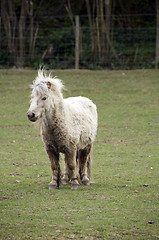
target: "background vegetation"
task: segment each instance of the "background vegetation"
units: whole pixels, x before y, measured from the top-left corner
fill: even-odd
[[[158,0],[148,0],[144,1],[140,0],[82,0],[78,1],[70,0],[55,0],[49,1],[43,0],[39,1],[35,0],[1,0],[1,7],[0,42],[0,63],[1,67],[7,66],[26,67],[30,67],[37,68],[41,63],[45,64],[47,68],[74,68],[75,62],[75,16],[80,15],[80,68],[95,69],[104,69],[102,68],[114,69],[154,68],[155,64],[155,55],[159,56],[157,52],[156,39],[156,29],[157,27],[156,16],[158,16],[156,8]]]
[[[69,186],[61,186],[60,190],[50,191],[48,187],[51,172],[48,158],[44,150],[39,134],[39,130],[34,128],[32,124],[27,120],[26,113],[29,106],[29,86],[37,73],[33,71],[0,70],[0,139],[1,173],[0,191],[1,197],[1,220],[0,239],[26,239],[61,239],[133,239],[150,239],[154,240],[159,239],[159,192],[158,167],[159,145],[159,120],[158,116],[159,98],[158,92],[159,86],[159,74],[158,70],[118,71],[90,71],[86,70],[76,71],[69,70],[54,71],[54,75],[64,80],[67,90],[64,94],[65,97],[81,95],[89,97],[97,104],[99,119],[99,126],[93,154],[93,167],[94,183],[87,187],[82,185],[77,191],[72,191]]]

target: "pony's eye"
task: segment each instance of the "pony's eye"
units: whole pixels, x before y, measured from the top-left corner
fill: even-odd
[[[42,100],[44,101],[48,98],[45,97],[43,97]]]

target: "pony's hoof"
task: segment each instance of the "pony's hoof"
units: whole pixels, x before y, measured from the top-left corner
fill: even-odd
[[[90,185],[90,179],[89,181],[88,177],[84,176],[86,177],[83,177],[82,182],[83,185],[88,185],[86,186]]]
[[[88,177],[86,176],[84,176],[82,180],[82,184],[84,185],[88,185],[86,186],[90,185],[90,181]]]
[[[55,185],[49,185],[49,190],[55,190],[59,188]]]
[[[63,179],[62,180],[62,184],[64,185],[68,185],[69,184],[69,180]]]
[[[83,183],[81,184],[88,186],[90,185],[90,181],[89,180],[85,180],[81,182]]]
[[[71,187],[71,189],[75,190],[78,189],[79,185],[77,185],[73,184]]]

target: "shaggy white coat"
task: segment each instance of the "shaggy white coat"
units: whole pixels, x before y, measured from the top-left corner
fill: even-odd
[[[70,151],[71,155],[70,158],[75,158],[72,160],[74,163],[77,151],[84,149],[88,146],[93,144],[96,135],[97,129],[97,114],[96,105],[89,99],[85,97],[75,97],[63,98],[62,91],[63,87],[62,81],[57,78],[52,78],[51,75],[47,76],[43,70],[39,70],[37,77],[31,86],[32,88],[31,99],[31,103],[30,107],[28,111],[28,116],[29,120],[34,121],[39,120],[41,130],[41,134],[46,147],[46,149],[54,149],[57,153],[61,152],[65,154]],[[75,172],[72,175],[72,179],[77,177]],[[56,180],[56,175],[51,178]],[[53,161],[51,156],[49,161]],[[48,154],[49,156],[50,150],[48,150]],[[72,154],[74,150],[76,154]],[[64,162],[70,161],[72,159],[66,161]]]

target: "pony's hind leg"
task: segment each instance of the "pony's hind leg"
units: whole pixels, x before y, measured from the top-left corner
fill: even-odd
[[[67,162],[66,157],[64,157],[64,174],[62,180],[62,184],[65,185],[69,184],[70,178],[69,170]]]
[[[90,184],[91,172],[91,158],[90,154],[91,152],[92,144],[89,144],[88,146],[83,149],[79,151],[79,171],[82,183],[85,185],[89,185]]]
[[[59,157],[59,153],[56,153],[52,147],[51,146],[47,146],[46,149],[47,153],[49,157],[51,166],[52,174],[51,181],[49,185],[49,189],[52,190],[59,188],[60,182],[60,172]]]

